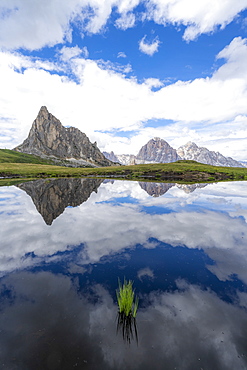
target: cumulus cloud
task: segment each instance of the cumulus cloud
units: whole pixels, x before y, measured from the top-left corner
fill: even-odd
[[[216,57],[216,59],[223,59],[227,61],[227,63],[220,67],[218,71],[215,72],[214,77],[216,79],[222,80],[233,79],[247,79],[247,67],[245,61],[247,54],[247,40],[240,37],[237,37],[232,40],[230,44],[225,47],[222,51],[220,51]]]
[[[187,42],[193,40],[201,34],[214,32],[219,27],[222,29],[226,27],[241,11],[247,8],[247,0],[242,0],[237,2],[230,0],[217,0],[213,1],[209,0],[203,0],[199,1],[195,0],[169,0],[164,2],[163,0],[150,0],[147,4],[148,11],[146,14],[146,19],[153,20],[157,23],[165,26],[170,23],[176,25],[184,25],[186,28],[183,37]]]
[[[157,52],[160,44],[159,38],[157,37],[151,42],[146,42],[146,37],[147,37],[146,35],[140,40],[139,45],[139,50],[144,53],[150,56],[154,56],[152,55]]]
[[[58,43],[62,43],[66,40],[71,40],[71,31],[69,24],[74,12],[78,9],[79,2],[78,0],[66,1],[56,1],[52,2],[48,0],[41,1],[33,1],[30,5],[30,1],[26,0],[13,0],[9,1],[5,0],[1,2],[0,11],[1,22],[0,23],[0,45],[5,48],[14,49],[22,47],[31,50],[42,48],[44,46],[52,46]]]

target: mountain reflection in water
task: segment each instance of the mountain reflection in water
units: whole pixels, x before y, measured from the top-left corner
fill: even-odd
[[[71,179],[44,179],[22,183],[17,186],[26,192],[32,198],[37,210],[42,216],[47,225],[51,225],[54,219],[56,219],[61,214],[62,214],[66,207],[70,206],[75,207],[86,201],[94,190],[96,193],[98,188],[102,182],[102,180],[88,179],[80,179],[75,178]]]
[[[0,187],[0,274],[1,278],[0,319],[0,368],[26,370],[38,369],[133,369],[232,370],[247,369],[247,205],[246,182],[219,183],[188,188],[180,185],[143,183],[120,181],[111,182],[98,180],[63,179],[67,181],[52,180],[45,184],[45,180],[10,187]],[[131,279],[139,300],[139,305],[136,320],[138,332],[138,344],[134,341],[128,344],[116,332],[118,306],[116,300],[117,279]],[[41,213],[50,226],[44,223],[37,210]],[[160,196],[154,198],[155,188]],[[50,211],[52,216],[47,218]]]
[[[187,193],[190,193],[194,191],[198,188],[203,188],[207,186],[209,184],[185,184],[165,183],[161,183],[143,182],[139,182],[140,187],[144,190],[150,195],[156,197],[158,197],[165,194],[171,188],[175,186],[182,190],[183,190]]]

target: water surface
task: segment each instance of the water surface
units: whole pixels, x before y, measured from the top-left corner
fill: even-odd
[[[51,179],[28,182],[15,186],[0,188],[0,288],[0,368],[26,370],[33,369],[153,369],[218,370],[247,369],[247,224],[247,201],[246,182],[189,185],[145,183],[87,179]],[[138,344],[135,337],[127,344],[117,330],[117,312],[116,291],[119,280],[132,279],[139,302],[137,316]]]

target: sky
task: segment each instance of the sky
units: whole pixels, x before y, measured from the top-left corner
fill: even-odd
[[[92,142],[96,141],[101,151],[113,151],[117,154],[134,154],[153,137],[160,137],[176,149],[190,141],[238,160],[247,161],[247,0],[62,0],[0,0],[0,148],[12,149],[25,139],[41,106],[45,106],[65,126],[75,126],[86,134]]]

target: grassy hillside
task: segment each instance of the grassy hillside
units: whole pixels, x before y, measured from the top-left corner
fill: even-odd
[[[57,177],[86,177],[84,176],[128,179],[158,181],[173,181],[196,182],[204,182],[228,180],[247,180],[247,168],[219,167],[207,165],[191,161],[179,161],[174,163],[158,164],[148,164],[128,166],[105,167],[97,168],[74,168],[28,163],[0,163],[0,177],[19,177],[24,178]]]
[[[51,164],[52,162],[33,155],[22,153],[7,149],[0,149],[0,163],[24,163],[43,164]]]

